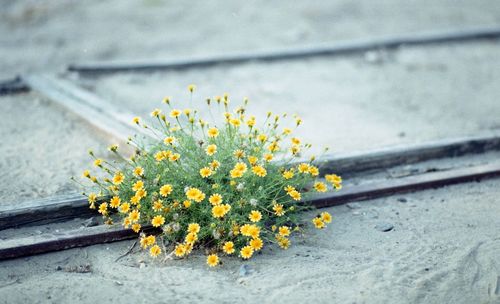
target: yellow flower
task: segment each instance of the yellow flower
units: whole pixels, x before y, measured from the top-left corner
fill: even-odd
[[[136,182],[133,185],[132,190],[134,191],[138,191],[142,189],[143,189],[144,185],[143,181],[140,180]]]
[[[125,202],[126,203],[122,203],[120,207],[120,212],[123,213],[128,213],[130,210],[130,204]]]
[[[90,171],[88,170],[84,170],[82,174],[83,176],[84,177],[89,178],[90,176]]]
[[[227,213],[224,205],[216,205],[212,207],[212,213],[213,217],[217,218],[221,218],[222,217]]]
[[[172,110],[170,113],[170,117],[175,118],[176,118],[180,116],[182,112],[180,110],[176,109]]]
[[[224,243],[223,247],[223,251],[227,254],[231,254],[235,252],[234,245],[235,244],[231,241],[228,241]]]
[[[257,138],[258,138],[259,141],[263,143],[267,141],[267,135],[263,134],[259,134]]]
[[[88,202],[91,204],[95,203],[97,199],[97,195],[94,193],[90,193],[88,196]]]
[[[275,152],[279,150],[280,148],[277,142],[276,141],[272,143],[271,143],[268,148],[269,151],[271,152]]]
[[[200,225],[197,223],[190,223],[188,226],[188,232],[193,233],[198,233],[200,230]]]
[[[329,174],[325,175],[325,179],[329,182],[332,183],[340,183],[342,182],[342,178],[340,176],[333,174]]]
[[[214,194],[213,194],[209,197],[209,201],[213,206],[218,205],[222,203],[222,196],[220,194],[216,193]]]
[[[170,154],[169,157],[169,161],[173,162],[178,160],[180,158],[180,154],[178,153],[173,153],[175,154]]]
[[[301,163],[300,165],[299,163],[298,169],[300,173],[308,173],[309,171],[309,166],[310,168],[309,164],[305,163]]]
[[[192,84],[191,83],[188,87],[188,89],[191,93],[196,89],[196,85]]]
[[[291,141],[293,145],[299,145],[301,144],[301,140],[298,138],[295,137],[291,138]]]
[[[280,228],[279,226],[278,232],[280,236],[285,237],[289,236],[290,234],[290,228],[287,226],[281,226]]]
[[[219,263],[219,259],[217,255],[216,254],[212,254],[207,257],[207,263],[209,267],[214,267],[218,265]]]
[[[205,151],[206,151],[206,154],[210,156],[214,155],[217,151],[217,146],[214,144],[210,144],[212,145],[208,145]]]
[[[290,194],[290,192],[297,190],[293,187],[294,186],[288,185],[284,188],[287,193]]]
[[[154,200],[153,206],[153,210],[156,212],[158,212],[162,210],[163,209],[163,205],[161,200],[156,200],[155,202]]]
[[[318,176],[319,174],[319,170],[318,168],[314,166],[310,166],[309,170],[307,171],[313,176]]]
[[[100,167],[102,164],[102,159],[95,159],[94,164],[96,167]]]
[[[175,247],[174,251],[174,254],[178,257],[183,257],[186,253],[186,248],[184,244],[179,244]]]
[[[265,153],[267,154],[264,154],[263,158],[268,162],[270,162],[273,158],[273,154]]]
[[[207,131],[207,133],[210,138],[214,138],[218,136],[219,134],[219,130],[217,128],[213,127],[214,128],[209,128]]]
[[[176,138],[172,136],[169,136],[164,139],[164,143],[168,145],[172,145],[175,142]]]
[[[141,199],[141,196],[138,196],[137,194],[133,196],[130,200],[130,202],[134,205],[140,204],[139,203]]]
[[[247,170],[247,165],[245,163],[241,162],[237,163],[236,163],[234,167],[234,170],[243,172],[244,174]]]
[[[251,165],[255,165],[257,163],[258,159],[258,158],[254,156],[250,156],[249,155],[248,160]]]
[[[209,167],[205,167],[199,170],[200,176],[204,178],[208,177],[212,174],[212,170]]]
[[[161,250],[159,246],[157,245],[155,245],[150,248],[150,255],[153,257],[157,257],[160,253],[161,255]]]
[[[301,195],[298,191],[294,190],[295,191],[291,191],[289,194],[294,200],[299,201],[301,199]]]
[[[137,222],[140,218],[140,212],[138,210],[134,210],[129,213],[129,217],[132,223],[133,223]]]
[[[321,219],[326,223],[331,223],[332,219],[331,215],[327,212],[322,212],[320,215]]]
[[[262,216],[261,212],[254,210],[252,210],[249,215],[248,218],[249,216],[250,221],[255,222],[259,222],[261,220]]]
[[[189,200],[185,200],[183,203],[183,204],[185,208],[189,208],[191,205],[191,201]]]
[[[292,130],[288,128],[284,128],[283,130],[283,134],[288,135],[292,132]]]
[[[325,224],[322,220],[322,219],[317,217],[312,220],[312,221],[314,225],[317,229],[321,229],[325,228],[326,225]]]
[[[123,173],[118,171],[118,173],[117,171],[113,177],[113,184],[118,185],[122,183],[124,179],[124,177]]]
[[[156,109],[153,110],[150,115],[153,117],[158,117],[160,115],[161,111],[161,110],[156,108]]]
[[[326,192],[327,190],[327,185],[322,182],[315,182],[314,185],[314,189],[319,192]]]
[[[241,125],[241,121],[240,120],[236,118],[233,118],[229,120],[229,123],[234,126],[237,127],[239,127]]]
[[[220,166],[220,162],[216,161],[218,160],[214,160],[210,163],[210,167],[214,170],[215,170]]]
[[[248,259],[252,257],[254,250],[251,246],[246,246],[242,248],[240,252],[240,256],[244,259]]]
[[[239,171],[234,169],[230,171],[230,174],[231,178],[239,178],[243,176],[244,172],[243,171]]]
[[[255,238],[251,240],[249,244],[251,244],[250,245],[254,251],[258,251],[262,249],[263,245],[263,241],[259,238]]]
[[[128,228],[131,224],[130,217],[129,219],[128,217],[124,219],[122,224],[124,228],[128,229]]]
[[[189,188],[186,192],[186,196],[189,200],[193,200],[197,202],[201,202],[205,197],[205,194],[200,190],[196,188]]]
[[[168,184],[163,185],[160,189],[160,195],[164,197],[167,197],[170,193],[171,195],[172,189],[173,191],[172,185]]]
[[[133,117],[132,122],[136,124],[139,124],[140,122],[140,118],[138,117]]]
[[[294,174],[292,170],[286,170],[288,171],[284,171],[282,175],[286,180],[293,178]]]
[[[165,221],[164,217],[160,215],[156,215],[152,220],[151,222],[153,227],[159,227],[165,223]]]
[[[248,127],[252,128],[256,123],[256,119],[255,116],[252,116],[246,123]]]
[[[142,188],[138,190],[137,191],[135,195],[136,196],[139,198],[143,198],[147,196],[147,191],[143,188]]]
[[[289,248],[290,244],[290,243],[289,239],[285,238],[281,238],[278,240],[278,244],[282,249],[286,249],[285,250]]]
[[[234,151],[233,155],[237,158],[240,159],[238,158],[243,158],[245,155],[244,151],[239,149],[238,149]]]
[[[136,223],[131,226],[132,230],[136,233],[140,233],[139,232],[141,228],[141,224],[137,223]]]
[[[273,206],[273,209],[276,215],[279,216],[283,216],[285,212],[284,213],[283,205],[281,204],[277,204]]]
[[[147,248],[148,246],[148,238],[146,236],[142,236],[140,239],[140,244],[143,249]]]
[[[192,244],[197,241],[198,238],[197,233],[196,233],[191,232],[187,234],[185,238],[185,242],[189,244]]]
[[[121,200],[118,196],[114,196],[110,201],[110,207],[114,208],[118,208],[121,202]]]
[[[297,155],[300,151],[300,148],[297,146],[292,146],[290,150],[293,155]]]
[[[98,212],[102,214],[103,215],[107,215],[107,209],[108,205],[107,203],[103,203],[101,204],[100,204]]]
[[[252,172],[256,175],[260,177],[265,177],[267,175],[267,171],[264,167],[260,166],[255,166],[252,168]]]

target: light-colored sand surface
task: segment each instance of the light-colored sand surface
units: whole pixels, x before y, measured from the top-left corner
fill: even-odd
[[[235,105],[242,102],[244,95],[250,98],[250,110],[264,118],[266,111],[297,113],[304,119],[304,125],[299,130],[300,135],[318,147],[328,145],[336,152],[350,151],[406,143],[413,143],[449,137],[463,136],[500,128],[500,91],[497,84],[500,80],[500,41],[478,43],[404,48],[397,51],[381,54],[382,62],[373,63],[360,56],[345,58],[323,58],[275,63],[253,63],[231,67],[226,66],[200,70],[174,71],[151,74],[130,74],[101,77],[98,81],[86,80],[86,84],[100,95],[119,106],[127,108],[132,112],[147,117],[153,108],[162,106],[161,101],[164,96],[172,96],[177,107],[189,107],[187,85],[191,83],[199,84],[194,98],[203,106],[205,98],[229,92]]]
[[[259,256],[247,263],[251,268],[251,274],[244,276],[239,275],[240,260],[226,258],[224,265],[216,270],[210,270],[205,266],[202,252],[197,252],[187,260],[166,262],[162,264],[152,261],[142,253],[133,253],[116,262],[116,258],[127,251],[133,242],[125,242],[101,245],[9,261],[0,262],[0,303],[93,303],[97,302],[180,303],[198,302],[211,303],[303,303],[307,301],[324,303],[500,303],[500,205],[498,200],[500,180],[496,179],[404,195],[408,202],[400,202],[394,197],[365,202],[357,209],[351,209],[346,206],[328,208],[334,215],[334,222],[324,231],[309,231],[307,238],[294,238],[292,247],[286,251],[268,248]],[[82,265],[90,265],[92,273],[75,273],[64,271]],[[395,226],[391,232],[381,232],[374,227],[381,223],[389,223]],[[146,267],[138,268],[142,259]]]
[[[91,167],[91,159],[87,152],[90,148],[103,155],[107,155],[106,149],[110,142],[104,135],[93,129],[87,124],[74,115],[55,105],[49,101],[34,94],[22,94],[10,96],[4,96],[0,98],[0,136],[1,140],[0,151],[0,205],[9,204],[25,200],[78,191],[78,187],[69,180],[72,175],[80,177],[84,169]]]
[[[103,60],[169,58],[267,49],[277,47],[293,46],[423,31],[442,30],[479,26],[500,25],[500,2],[493,0],[430,0],[410,1],[392,0],[376,1],[366,0],[350,1],[346,0],[324,1],[277,1],[254,0],[245,2],[213,1],[121,0],[105,1],[92,0],[76,1],[22,0],[18,1],[1,1],[0,11],[0,78],[10,77],[18,73],[36,70],[55,70],[64,67],[67,63],[82,60]]]

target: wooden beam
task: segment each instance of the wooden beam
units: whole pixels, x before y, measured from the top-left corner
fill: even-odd
[[[440,187],[447,185],[478,180],[491,177],[500,176],[500,163],[469,167],[439,172],[435,172],[395,179],[381,181],[368,184],[355,186],[339,192],[327,193],[316,196],[307,202],[318,208],[332,207],[353,201],[367,200],[395,194]],[[0,260],[13,258],[54,251],[116,241],[133,238],[137,236],[133,231],[116,226],[111,227],[105,226],[90,227],[65,232],[63,235],[41,235],[3,241],[0,244]],[[145,227],[148,234],[153,231],[150,225]]]
[[[0,96],[5,95],[13,94],[24,93],[29,91],[29,87],[22,81],[20,77],[15,77],[15,78],[7,80],[0,81]]]
[[[306,47],[298,47],[257,52],[234,54],[220,56],[202,57],[182,59],[153,61],[148,60],[142,61],[126,61],[77,63],[69,65],[68,70],[84,74],[98,74],[122,72],[143,72],[157,70],[204,68],[224,64],[239,64],[254,61],[274,61],[298,59],[319,56],[348,55],[371,50],[396,48],[405,45],[421,45],[451,42],[455,42],[496,38],[500,36],[500,27],[490,27],[486,28],[476,28],[434,32],[400,35],[371,39],[372,38],[337,43],[323,44]]]
[[[41,199],[31,200],[20,203],[9,203],[3,202],[0,206],[0,230],[28,225],[35,224],[39,225],[42,224],[56,222],[77,217],[89,216],[95,212],[89,209],[89,205],[86,197],[80,194],[69,194]]]
[[[120,140],[126,142],[129,136],[136,134],[141,134],[147,136],[151,136],[142,128],[135,128],[132,124],[133,115],[119,107],[115,106],[91,92],[84,89],[67,80],[48,75],[25,75],[21,76],[23,81],[32,89],[44,95],[54,102],[68,109],[88,122],[99,129]]]

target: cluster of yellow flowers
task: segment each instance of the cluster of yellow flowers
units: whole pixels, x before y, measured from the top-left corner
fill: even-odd
[[[127,158],[118,152],[118,145],[109,146],[110,151],[121,157],[122,163],[117,163],[101,159],[89,152],[94,159],[93,165],[104,172],[105,177],[99,179],[86,169],[83,175],[96,191],[87,194],[90,208],[96,208],[109,224],[119,218],[123,226],[140,234],[141,248],[148,249],[151,257],[157,257],[170,243],[173,254],[179,258],[185,258],[198,246],[208,250],[207,263],[211,268],[221,264],[220,255],[237,255],[243,259],[249,259],[267,244],[275,244],[284,249],[290,247],[292,233],[302,230],[300,211],[306,208],[305,197],[310,193],[342,189],[342,178],[333,174],[326,175],[324,181],[318,180],[319,168],[313,164],[315,157],[311,157],[308,161],[299,161],[302,152],[312,146],[295,137],[290,137],[294,130],[286,127],[279,131],[280,120],[288,116],[268,114],[261,127],[257,128],[257,117],[246,115],[247,100],[232,112],[229,108],[229,96],[225,94],[206,101],[209,113],[213,117],[212,108],[217,107],[221,118],[219,124],[215,119],[210,123],[200,118],[197,110],[172,108],[169,97],[162,100],[169,108],[168,117],[159,109],[155,109],[150,113],[155,124],[147,125],[137,116],[131,122],[150,131],[158,140],[139,142],[136,137],[130,138],[128,144],[133,146],[137,152]],[[311,221],[320,230],[333,220],[329,213],[323,211]],[[156,233],[147,235],[142,231],[146,226],[156,228]],[[294,128],[300,127],[302,120],[295,115]],[[188,86],[192,98],[195,86]]]

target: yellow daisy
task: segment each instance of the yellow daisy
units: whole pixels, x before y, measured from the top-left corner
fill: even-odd
[[[136,182],[133,184],[132,190],[134,191],[137,191],[143,188],[144,186],[144,185],[143,181],[140,180]]]
[[[155,245],[150,248],[150,255],[153,257],[157,257],[160,253],[161,255],[161,250],[159,246],[157,245]]]
[[[124,180],[124,176],[123,173],[118,171],[118,173],[117,171],[113,177],[113,184],[117,185],[121,184]]]
[[[321,219],[326,223],[331,223],[332,219],[332,216],[327,212],[322,212],[320,215]]]
[[[214,194],[213,194],[209,197],[209,201],[213,206],[221,204],[223,200],[222,201],[222,196],[220,194],[216,193]]]
[[[252,210],[249,215],[248,218],[249,216],[250,221],[255,222],[259,222],[261,220],[262,216],[261,212],[254,210]]]
[[[188,226],[188,232],[193,233],[198,233],[200,230],[200,225],[197,223],[190,223]]]
[[[200,176],[204,178],[208,177],[212,174],[212,170],[209,167],[205,167],[199,170]]]
[[[210,146],[209,144],[205,150],[206,154],[210,156],[214,155],[217,151],[217,146],[215,144],[211,144]]]
[[[263,241],[259,238],[253,238],[249,243],[252,248],[254,251],[258,251],[262,249],[263,245]]]
[[[171,195],[172,189],[173,191],[172,185],[168,184],[163,185],[160,189],[160,195],[164,197],[167,197],[170,193]]]
[[[160,215],[156,215],[152,220],[151,223],[153,227],[159,227],[165,223],[165,219],[164,217]]]
[[[285,237],[289,236],[290,234],[290,228],[287,226],[281,226],[280,228],[279,226],[278,232],[280,236]]]
[[[219,130],[217,128],[213,127],[214,128],[209,128],[207,131],[207,133],[210,138],[214,138],[218,136],[219,134]]]
[[[234,243],[230,241],[228,241],[224,243],[223,247],[223,251],[227,254],[231,254],[235,252]]]
[[[322,182],[315,182],[314,185],[314,189],[319,192],[326,192],[327,190],[327,185]]]
[[[170,114],[170,115],[172,118],[176,118],[180,116],[182,112],[180,111],[181,110],[175,109],[171,111]]]
[[[242,248],[240,252],[240,256],[244,259],[248,259],[252,257],[254,250],[251,246],[246,246]]]
[[[212,254],[207,257],[207,263],[209,267],[216,267],[219,263],[219,259],[217,255],[216,254]]]

